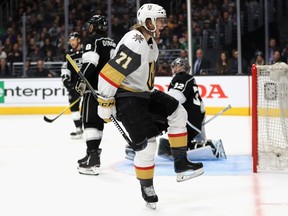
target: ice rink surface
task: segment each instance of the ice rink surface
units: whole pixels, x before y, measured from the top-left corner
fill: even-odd
[[[251,149],[251,121],[250,117],[221,116],[216,118],[206,126],[207,137],[213,139],[222,139],[228,159],[224,161],[204,161],[205,174],[199,177],[185,182],[177,183],[172,163],[156,157],[156,162],[154,184],[159,200],[156,211],[147,208],[141,196],[139,183],[135,177],[132,162],[125,159],[124,149],[126,142],[111,122],[106,124],[102,143],[101,172],[99,176],[89,176],[77,174],[77,160],[85,156],[86,147],[83,140],[71,140],[69,135],[74,129],[70,115],[64,115],[52,123],[48,123],[43,120],[43,115],[0,115],[0,216],[17,216],[21,215],[34,216],[118,215],[133,216],[189,216],[286,216],[288,212],[288,174],[269,174],[265,173],[257,174],[252,174]],[[54,118],[54,114],[46,117]]]

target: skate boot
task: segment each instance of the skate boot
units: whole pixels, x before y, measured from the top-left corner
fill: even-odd
[[[83,135],[83,130],[81,129],[74,132],[71,132],[70,135],[71,139],[82,139]]]
[[[166,159],[173,160],[173,157],[171,151],[170,145],[168,140],[164,138],[160,138],[159,143],[158,152],[158,156],[159,156]]]
[[[79,160],[78,161],[78,171],[80,174],[93,175],[99,175],[100,159],[101,151],[103,150],[99,149],[97,150],[87,150],[87,155],[83,158]]]
[[[126,154],[125,158],[129,160],[132,160],[133,161],[135,157],[135,151],[128,145],[126,145],[125,148],[125,154]]]
[[[146,205],[147,207],[155,210],[156,208],[156,202],[158,202],[158,197],[155,192],[154,187],[153,185],[149,186],[142,186],[141,184],[141,190],[143,199],[146,201]]]
[[[179,157],[175,159],[174,163],[174,167],[175,171],[177,174],[176,181],[179,182],[185,181],[196,177],[202,175],[204,172],[203,165],[201,162],[197,163],[194,163],[190,161],[185,157]]]

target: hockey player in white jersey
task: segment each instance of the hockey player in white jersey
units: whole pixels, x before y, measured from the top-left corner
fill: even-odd
[[[202,163],[193,163],[187,159],[187,131],[186,127],[187,113],[181,104],[174,98],[163,92],[154,90],[155,61],[157,61],[159,52],[155,39],[160,36],[160,32],[166,25],[166,11],[160,6],[156,4],[145,4],[139,8],[137,15],[138,23],[134,25],[132,30],[125,34],[118,44],[115,51],[115,55],[102,69],[99,75],[98,90],[99,94],[98,99],[99,104],[98,109],[99,116],[106,121],[110,121],[110,115],[116,116],[122,123],[134,144],[148,146],[142,150],[137,150],[134,161],[134,165],[136,176],[140,183],[142,195],[148,207],[155,209],[158,201],[158,197],[155,192],[153,184],[154,172],[154,160],[157,147],[156,137],[160,134],[162,129],[157,126],[162,125],[162,120],[167,120],[168,126],[168,134],[172,155],[174,159],[174,169],[177,174],[176,181],[184,181],[200,175],[204,172]]]

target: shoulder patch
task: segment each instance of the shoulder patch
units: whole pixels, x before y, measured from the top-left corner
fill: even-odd
[[[137,34],[137,33],[131,38],[134,39],[136,42],[137,40],[140,44],[144,39],[141,34]]]

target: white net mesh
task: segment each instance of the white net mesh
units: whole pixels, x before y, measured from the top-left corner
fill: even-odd
[[[258,164],[257,171],[271,171],[288,173],[288,65],[284,63],[280,63],[280,64],[257,66],[258,97],[257,101],[258,129]]]

